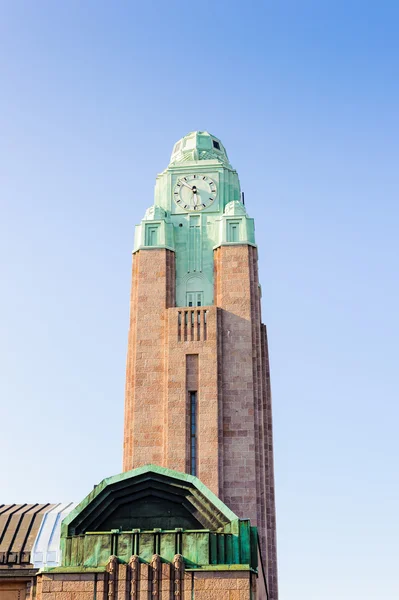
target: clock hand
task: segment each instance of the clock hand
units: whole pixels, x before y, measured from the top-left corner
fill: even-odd
[[[186,186],[187,187],[191,190],[193,189],[192,187],[185,182],[183,181],[181,181],[182,185]]]

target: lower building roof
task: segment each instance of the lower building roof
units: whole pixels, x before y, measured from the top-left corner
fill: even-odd
[[[62,519],[75,507],[75,503],[48,504],[12,504],[8,505],[0,504],[0,576],[5,571],[38,568],[45,566],[57,566],[60,560],[59,551],[60,528]]]

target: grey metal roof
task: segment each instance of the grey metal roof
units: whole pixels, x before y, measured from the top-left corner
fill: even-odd
[[[8,505],[0,504],[0,575],[3,570],[14,570],[38,568],[47,564],[47,557],[52,566],[59,564],[59,541],[61,520],[77,505],[73,503],[49,504],[12,504]]]

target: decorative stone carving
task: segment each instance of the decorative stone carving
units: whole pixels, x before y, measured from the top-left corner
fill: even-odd
[[[140,563],[138,555],[134,555],[129,559],[130,577],[130,596],[132,600],[136,600],[138,596],[137,594],[138,590],[138,585],[140,574]]]
[[[176,554],[173,559],[174,575],[174,595],[177,599],[182,597],[182,585],[184,569],[184,563],[182,555]]]
[[[108,573],[108,600],[115,600],[116,583],[117,577],[118,559],[116,555],[111,555],[108,562],[106,569]]]
[[[152,572],[152,583],[151,587],[152,593],[152,598],[155,600],[159,600],[160,596],[160,586],[161,564],[161,559],[158,554],[154,554],[150,564]]]

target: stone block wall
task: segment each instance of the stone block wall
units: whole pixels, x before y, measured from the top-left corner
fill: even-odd
[[[175,281],[174,270],[175,260],[174,253],[165,249],[147,249],[133,254],[130,320],[128,347],[125,406],[124,449],[123,467],[125,471],[141,465],[150,463],[160,465],[164,465],[163,446],[165,367],[165,309],[174,305]]]
[[[261,321],[261,298],[258,273],[257,247],[245,244],[223,245],[215,251],[215,303],[221,310],[221,324],[218,333],[221,339],[222,349],[219,355],[220,369],[222,376],[221,388],[223,413],[223,481],[221,485],[223,501],[241,518],[248,518],[258,527],[263,563],[265,567],[270,600],[278,599],[277,580],[276,524],[275,508],[270,374],[266,330]]]
[[[92,600],[96,598],[100,599],[105,598],[106,586],[105,581],[106,577],[105,573],[79,573],[48,573],[38,574],[37,578],[36,595],[36,600]]]
[[[218,422],[219,406],[218,383],[217,338],[217,308],[213,306],[187,310],[171,308],[167,311],[168,331],[167,329],[166,356],[164,426],[164,467],[190,473],[190,443],[188,422],[189,416],[189,391],[197,391],[197,422],[198,444],[197,477],[218,496],[220,494],[219,473],[219,426]],[[184,323],[187,318],[189,325],[194,319],[194,331],[184,335]],[[198,318],[201,324],[198,329]]]
[[[251,313],[251,285],[249,269],[249,247],[245,245],[219,247],[215,252],[215,303],[221,310],[221,327],[218,333],[221,339],[222,350],[219,359],[219,367],[221,374],[221,383],[223,435],[223,466],[222,499],[238,516],[250,519],[253,524],[260,525],[257,488],[257,468],[254,394],[253,365],[255,351],[253,347]]]
[[[126,389],[124,471],[150,463],[190,473],[189,390],[198,385],[198,431],[196,476],[241,518],[247,518],[258,527],[261,549],[271,600],[277,600],[277,564],[270,378],[266,331],[261,321],[260,287],[258,277],[257,248],[248,244],[229,244],[214,250],[214,306],[178,308],[174,306],[175,273],[173,252],[164,249],[141,250],[134,255]]]
[[[0,580],[0,600],[32,600],[33,596],[32,596],[34,588],[32,578],[28,581],[15,581],[16,578],[14,576],[14,580]]]
[[[229,571],[211,572],[203,572],[185,573],[186,582],[184,600],[190,600],[194,597],[197,600],[256,600],[256,576],[249,572],[241,571],[227,572]]]
[[[193,600],[256,600],[266,600],[266,597],[257,597],[257,584],[256,575],[249,570],[227,571],[185,571],[184,566],[179,557],[175,557],[173,564],[162,562],[159,556],[155,555],[150,563],[140,563],[137,557],[133,557],[128,564],[119,564],[115,557],[111,557],[105,572],[99,573],[65,573],[59,572],[38,574],[35,600]]]

